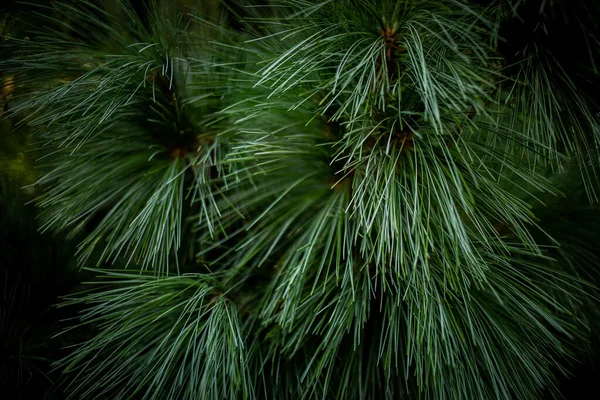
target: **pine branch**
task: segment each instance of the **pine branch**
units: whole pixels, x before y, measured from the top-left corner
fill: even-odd
[[[219,73],[210,70],[209,61],[218,55],[206,52],[205,58],[197,57],[203,46],[196,46],[194,32],[183,30],[182,17],[171,9],[152,5],[149,12],[150,24],[146,25],[126,1],[119,6],[122,15],[110,14],[89,3],[76,6],[60,2],[53,8],[63,19],[48,22],[69,29],[68,33],[50,29],[47,36],[40,35],[25,46],[23,55],[7,61],[7,66],[16,70],[16,78],[22,85],[23,99],[12,111],[13,116],[25,116],[24,120],[45,144],[55,148],[48,158],[49,173],[36,182],[47,190],[37,201],[45,210],[46,228],[69,229],[72,238],[85,228],[91,233],[80,242],[80,265],[85,265],[94,252],[97,265],[124,256],[126,265],[133,262],[143,269],[154,268],[165,274],[174,266],[179,269],[178,253],[185,224],[184,208],[199,209],[212,235],[217,228],[219,213],[215,206],[215,186],[225,172],[220,165],[224,145],[218,137],[219,125],[211,116],[219,107],[220,101],[213,91],[222,91]],[[82,24],[87,24],[90,28],[82,32]]]
[[[566,68],[550,77],[550,55],[533,49],[509,69],[499,49],[500,24],[519,9],[520,2],[493,1],[486,9],[467,0],[421,1],[319,1],[281,0],[244,8],[232,3],[226,7],[244,29],[234,32],[203,16],[186,17],[151,1],[143,17],[126,1],[119,17],[86,2],[83,6],[57,5],[56,29],[24,46],[27,51],[5,63],[26,91],[15,111],[47,146],[47,172],[39,181],[45,229],[65,229],[80,240],[80,264],[114,262],[134,271],[105,270],[94,289],[69,298],[65,305],[86,305],[78,324],[97,327],[97,333],[55,365],[70,373],[70,397],[258,398],[538,398],[543,390],[556,390],[555,379],[589,332],[597,273],[586,274],[586,262],[597,270],[597,256],[582,240],[596,230],[594,219],[579,233],[569,224],[552,222],[564,191],[567,199],[582,200],[554,174],[578,162],[584,174],[582,186],[592,195],[596,125],[593,102],[579,91]]]
[[[157,279],[151,275],[132,274],[113,270],[100,272],[98,287],[80,297],[68,300],[63,305],[83,302],[88,305],[81,317],[82,323],[98,325],[98,333],[93,339],[78,346],[70,354],[55,365],[75,373],[76,379],[71,385],[69,398],[107,396],[121,398],[139,394],[143,398],[157,397],[191,399],[197,398],[199,393],[210,398],[250,397],[252,393],[246,363],[242,323],[236,308],[219,289],[212,276],[186,275]]]

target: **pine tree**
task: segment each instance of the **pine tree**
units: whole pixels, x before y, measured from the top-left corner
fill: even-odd
[[[600,42],[591,19],[600,7],[583,2],[428,0],[294,0],[210,2],[188,12],[169,1],[60,2],[35,11],[44,23],[32,29],[29,40],[13,39],[3,45],[10,55],[1,68],[11,74],[15,100],[10,114],[28,127],[44,155],[39,160],[40,177],[34,185],[43,231],[63,232],[77,244],[77,263],[95,276],[86,289],[67,297],[59,306],[82,310],[68,330],[90,329],[94,334],[69,347],[54,366],[65,373],[64,391],[71,398],[243,399],[330,398],[532,399],[557,390],[556,381],[597,330],[598,263],[595,239],[600,232],[597,171],[600,124],[595,97]],[[568,52],[554,43],[558,31],[567,28],[576,42]]]

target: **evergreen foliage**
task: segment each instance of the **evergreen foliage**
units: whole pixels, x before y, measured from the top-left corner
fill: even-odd
[[[61,1],[36,11],[46,24],[31,30],[31,40],[12,39],[3,45],[11,56],[0,64],[16,84],[11,116],[29,128],[41,147],[40,176],[35,185],[43,230],[66,232],[77,245],[77,263],[95,276],[89,289],[67,297],[61,305],[83,309],[67,331],[93,328],[93,335],[73,345],[54,366],[65,373],[68,398],[274,398],[333,398],[530,399],[557,392],[556,379],[597,331],[599,209],[597,205],[600,120],[595,95],[599,49],[597,26],[582,20],[600,10],[584,1],[572,10],[562,2],[446,0],[313,0],[229,1],[184,13],[169,1],[127,2]],[[558,27],[571,29],[580,40],[569,54],[550,43]],[[532,35],[513,35],[519,25],[538,18]]]

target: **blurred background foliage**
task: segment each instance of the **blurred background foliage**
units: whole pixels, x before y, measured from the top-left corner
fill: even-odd
[[[72,262],[73,248],[60,237],[40,233],[34,205],[29,204],[36,192],[31,186],[39,175],[34,165],[39,154],[25,126],[5,116],[13,101],[15,88],[18,84],[10,74],[0,70],[0,77],[2,90],[0,94],[0,284],[2,288],[0,306],[0,393],[3,398],[28,399],[61,398],[61,393],[56,391],[59,374],[52,373],[50,365],[60,354],[65,342],[54,336],[61,330],[60,321],[70,316],[54,307],[59,297],[71,291],[80,279]],[[27,28],[22,15],[32,6],[4,1],[0,8],[0,40],[5,40],[9,37],[27,38]],[[8,58],[11,54],[1,53],[0,58]]]

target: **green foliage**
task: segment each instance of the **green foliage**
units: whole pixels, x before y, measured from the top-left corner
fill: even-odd
[[[209,121],[211,113],[219,109],[220,99],[213,92],[219,88],[218,74],[209,74],[206,64],[212,57],[199,45],[182,57],[183,48],[193,45],[193,34],[186,32],[182,16],[171,9],[157,6],[149,10],[149,23],[145,24],[130,6],[121,4],[121,14],[109,14],[89,2],[78,6],[59,2],[52,11],[61,16],[56,22],[59,28],[40,32],[38,40],[24,42],[20,53],[6,62],[25,89],[26,102],[17,102],[11,111],[37,133],[46,145],[57,148],[48,157],[48,173],[37,182],[49,189],[37,200],[43,208],[47,226],[69,230],[73,236],[86,227],[93,232],[80,244],[80,263],[84,265],[100,243],[104,243],[96,263],[115,258],[124,252],[144,269],[150,266],[166,273],[179,261],[177,255],[184,231],[183,198],[190,198],[195,207],[201,209],[211,232],[217,223],[218,211],[214,206],[216,193],[211,187],[210,174],[220,175],[222,171],[218,164],[222,148],[214,133],[219,123]],[[119,169],[114,167],[121,159],[126,161]],[[99,219],[94,226],[89,221],[94,218]],[[206,59],[194,58],[198,52]],[[157,221],[165,221],[166,225],[155,225]]]
[[[95,335],[76,345],[55,365],[66,373],[70,398],[398,398],[539,398],[545,390],[556,391],[555,379],[593,331],[598,282],[596,181],[598,118],[591,92],[578,90],[583,81],[537,35],[503,54],[502,34],[529,2],[448,0],[440,1],[333,1],[278,0],[259,5],[225,2],[218,12],[179,14],[171,4],[151,1],[142,9],[123,0],[109,12],[90,2],[61,2],[48,9],[48,27],[30,40],[9,42],[13,56],[2,64],[19,84],[12,116],[23,120],[43,145],[42,176],[36,184],[44,229],[68,231],[71,239],[79,241],[79,265],[102,267],[90,290],[68,298],[64,305],[84,306],[76,327],[95,327]],[[597,56],[594,32],[584,31],[590,54]],[[579,229],[570,219],[587,221]],[[550,18],[544,9],[535,16]]]
[[[198,398],[200,393],[209,398],[248,398],[251,394],[240,316],[236,308],[215,285],[211,278],[200,275],[180,275],[156,280],[153,275],[125,273],[113,270],[99,277],[103,282],[95,290],[73,300],[74,304],[83,301],[91,308],[81,316],[82,323],[98,324],[98,335],[59,363],[82,378],[73,384],[71,396],[96,397],[103,395],[120,398],[139,394],[143,398]],[[99,358],[103,353],[111,357]]]

